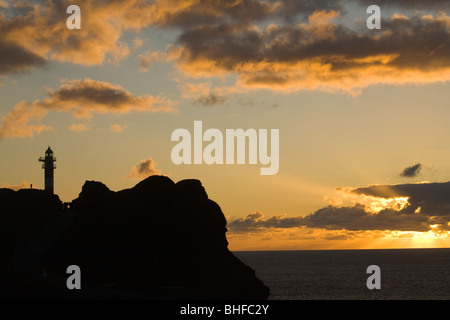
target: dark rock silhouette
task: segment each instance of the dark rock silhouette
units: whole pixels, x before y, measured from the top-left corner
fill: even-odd
[[[34,216],[36,229],[19,238],[4,257],[10,264],[10,273],[17,282],[31,285],[35,290],[26,294],[10,282],[9,293],[18,297],[36,297],[36,289],[40,297],[77,298],[119,298],[182,299],[268,299],[269,289],[255,276],[255,272],[235,257],[227,248],[226,230],[226,220],[218,204],[211,200],[199,180],[185,180],[175,183],[165,176],[151,176],[130,189],[114,192],[101,182],[87,181],[77,199],[73,200],[69,212],[62,212],[62,205],[57,196],[37,204],[35,210],[29,207],[18,210],[20,206],[13,201],[8,201],[14,191],[0,190],[0,208],[8,208],[8,217],[1,221],[9,225],[10,216],[17,215],[11,222],[23,215]],[[82,290],[67,290],[66,285],[66,270],[69,265],[78,265],[82,272]],[[35,261],[26,263],[30,267],[23,267],[23,261],[30,256],[36,257]],[[18,203],[30,203],[35,200],[26,199]],[[43,281],[40,270],[45,270],[46,277]],[[21,229],[19,222],[12,232]],[[37,193],[30,198],[39,197]]]
[[[61,213],[61,209],[62,203],[57,195],[51,194],[43,190],[31,189],[23,189],[18,191],[2,188],[0,192],[0,259],[5,259],[9,257],[32,238],[38,234],[43,225],[55,218]]]

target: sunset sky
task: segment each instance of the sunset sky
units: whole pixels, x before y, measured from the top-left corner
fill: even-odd
[[[327,1],[287,0],[274,1],[244,0],[216,1],[207,0],[159,1],[134,0],[114,1],[0,1],[0,187],[19,188],[23,187],[44,188],[43,171],[38,159],[50,145],[56,155],[55,191],[64,202],[76,199],[86,179],[101,181],[114,191],[132,187],[151,174],[165,174],[175,181],[193,178],[201,180],[210,198],[218,203],[227,218],[229,230],[227,234],[231,250],[450,247],[450,155],[450,3],[446,0],[370,0]],[[280,129],[279,172],[275,175],[260,175],[260,165],[174,165],[171,160],[172,132],[181,127],[192,132],[195,119],[203,121],[203,129]],[[81,8],[81,30],[68,30],[66,8],[74,3]],[[366,25],[368,5],[381,7],[381,30],[369,30]]]

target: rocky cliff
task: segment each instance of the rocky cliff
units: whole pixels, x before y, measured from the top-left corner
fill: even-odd
[[[130,189],[114,192],[100,182],[86,181],[78,198],[73,201],[68,212],[61,212],[42,228],[38,236],[39,249],[34,248],[34,253],[39,252],[35,268],[45,270],[46,282],[54,286],[52,293],[66,297],[105,298],[196,299],[267,299],[270,291],[255,275],[254,271],[235,257],[227,248],[226,230],[226,220],[218,204],[209,199],[200,181],[196,180],[185,180],[175,183],[165,176],[151,176]],[[65,288],[66,268],[70,265],[77,265],[81,268],[83,285],[82,290],[70,291]]]
[[[38,234],[42,227],[57,217],[62,211],[62,203],[57,195],[50,194],[42,190],[32,189],[24,189],[16,191],[10,189],[2,188],[0,192],[0,259],[6,259],[10,257],[18,251],[34,237]]]

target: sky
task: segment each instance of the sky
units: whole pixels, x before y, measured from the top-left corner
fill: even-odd
[[[110,1],[0,1],[0,188],[44,188],[43,171],[38,159],[50,145],[56,155],[55,192],[65,202],[76,199],[86,179],[101,181],[114,191],[130,188],[150,175],[165,175],[176,181],[194,178],[201,181],[211,199],[219,204],[228,222],[227,236],[230,250],[279,250],[450,247],[450,107],[450,3],[446,1],[387,0],[310,1],[304,0],[156,1],[138,0]],[[175,164],[170,156],[177,142],[170,138],[176,129],[183,128],[194,134],[194,121],[202,121],[203,130],[254,129],[279,129],[279,171],[272,175],[260,175],[261,164]],[[379,6],[381,29],[369,29],[366,22],[373,16],[366,9],[371,5]],[[80,29],[69,29],[67,22],[73,14],[66,9],[75,3],[80,9]]]

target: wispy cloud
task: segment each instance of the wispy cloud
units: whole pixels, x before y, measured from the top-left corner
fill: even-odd
[[[213,106],[222,105],[229,101],[234,93],[238,92],[239,89],[232,87],[228,87],[222,86],[212,87],[212,84],[209,82],[193,83],[183,82],[179,85],[182,91],[182,98],[192,100],[193,104],[203,106]]]
[[[81,123],[76,123],[78,124],[73,124],[69,126],[69,129],[70,131],[81,132],[89,131],[90,130],[85,124]]]
[[[140,54],[139,56],[140,64],[140,70],[141,72],[145,72],[149,70],[153,64],[164,59],[163,57],[164,57],[163,53],[159,51],[148,51],[144,54]]]
[[[29,181],[25,180],[24,180],[19,184],[15,185],[7,184],[9,183],[4,183],[2,184],[2,188],[8,188],[16,191],[22,189],[30,188],[31,184],[32,186],[32,182],[30,183]]]
[[[110,131],[119,133],[124,131],[124,130],[128,128],[128,126],[126,125],[115,124],[111,124],[109,128],[110,128]]]

